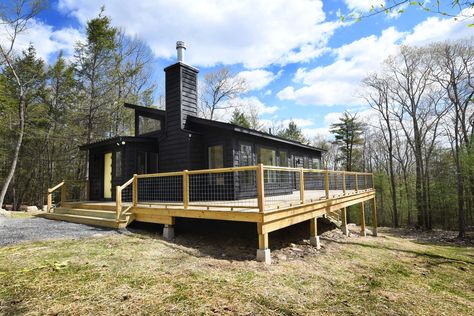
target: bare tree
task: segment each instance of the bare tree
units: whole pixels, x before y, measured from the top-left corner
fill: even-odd
[[[393,224],[395,228],[399,226],[398,218],[397,195],[397,191],[394,167],[394,147],[393,149],[394,140],[392,128],[392,119],[391,110],[392,105],[390,104],[389,87],[388,81],[384,78],[380,78],[376,75],[373,75],[366,78],[362,83],[370,90],[365,98],[367,102],[373,109],[377,111],[382,119],[379,127],[382,132],[383,139],[387,147],[388,161],[388,165],[391,189],[393,214]]]
[[[465,237],[466,223],[464,178],[461,158],[463,151],[468,151],[472,143],[469,135],[472,131],[470,125],[468,111],[469,106],[472,106],[472,102],[474,95],[474,78],[472,72],[474,69],[474,50],[471,43],[467,42],[460,42],[452,44],[446,43],[434,45],[430,47],[436,58],[435,68],[433,72],[433,77],[442,87],[447,92],[447,96],[446,100],[452,109],[451,122],[455,124],[446,125],[451,127],[452,131],[447,130],[449,136],[450,136],[456,171],[457,194],[458,210],[458,221],[459,237]]]
[[[0,194],[0,208],[2,207],[6,193],[14,176],[16,169],[20,152],[22,146],[25,129],[26,96],[28,92],[28,82],[24,81],[15,66],[15,59],[17,54],[15,45],[19,36],[29,28],[30,22],[44,7],[44,2],[37,0],[30,1],[24,0],[17,0],[8,5],[0,6],[0,24],[4,29],[6,35],[0,45],[0,67],[9,69],[13,76],[18,89],[18,104],[19,126],[18,135],[10,168],[2,187]]]
[[[214,72],[207,73],[204,77],[204,83],[200,95],[199,114],[204,117],[213,120],[216,114],[216,110],[224,110],[234,108],[238,104],[227,102],[228,101],[236,98],[247,91],[247,83],[244,78],[237,76],[233,76],[228,68],[222,68]]]
[[[429,228],[429,214],[427,202],[427,188],[425,180],[425,159],[430,155],[425,155],[424,148],[428,135],[432,136],[430,143],[433,145],[437,135],[436,130],[440,120],[446,110],[439,101],[441,97],[431,79],[431,65],[433,61],[431,55],[421,48],[402,46],[398,55],[390,58],[385,63],[387,74],[390,79],[389,84],[390,92],[393,97],[394,105],[393,113],[405,134],[407,141],[414,153],[416,180],[415,188],[416,194],[416,203],[418,214],[418,225],[424,228]]]

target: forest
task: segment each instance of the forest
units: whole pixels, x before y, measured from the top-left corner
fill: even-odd
[[[460,238],[474,225],[474,39],[470,38],[461,41],[437,43],[421,47],[400,46],[398,53],[383,61],[373,61],[381,64],[380,70],[369,75],[361,82],[358,94],[368,109],[362,112],[347,111],[331,127],[332,138],[306,137],[295,123],[271,125],[272,133],[325,149],[322,167],[331,169],[374,172],[380,225],[397,227],[406,226],[429,230],[436,228],[459,231]],[[152,51],[142,40],[127,36],[103,11],[95,18],[88,20],[85,39],[75,44],[73,57],[58,55],[54,62],[47,62],[38,57],[33,45],[22,51],[14,49],[19,35],[28,29],[30,20],[43,8],[40,1],[31,6],[1,13],[2,20],[10,32],[0,46],[0,206],[9,205],[16,211],[24,204],[43,207],[47,188],[63,179],[85,179],[87,172],[86,153],[79,151],[78,146],[117,135],[131,135],[133,125],[132,112],[122,106],[125,101],[146,106],[163,106],[163,97],[159,95],[160,88],[153,79],[154,66]],[[216,110],[233,111],[232,123],[255,129],[268,130],[256,109],[244,110],[235,100],[246,92],[246,83],[225,68],[203,75],[200,96],[201,115],[215,120]]]

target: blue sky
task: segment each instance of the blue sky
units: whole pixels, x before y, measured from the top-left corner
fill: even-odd
[[[186,62],[200,69],[201,76],[222,66],[229,66],[234,73],[244,77],[248,80],[251,90],[237,102],[258,108],[263,121],[269,126],[276,122],[286,123],[291,119],[295,120],[308,137],[328,137],[328,126],[336,120],[344,110],[357,112],[369,121],[372,114],[360,98],[360,80],[370,73],[380,69],[382,61],[391,54],[395,54],[399,44],[425,45],[431,42],[474,36],[473,28],[468,28],[466,22],[427,13],[415,7],[409,8],[402,14],[382,14],[365,19],[360,22],[340,21],[339,14],[347,15],[351,12],[367,12],[372,4],[378,5],[385,1],[357,0],[242,0],[238,1],[210,0],[141,0],[137,1],[99,0],[50,0],[49,8],[41,13],[33,22],[30,31],[19,41],[19,46],[32,42],[42,57],[51,62],[60,49],[68,55],[72,55],[74,43],[83,38],[85,25],[88,19],[96,17],[103,4],[114,25],[122,28],[127,34],[138,37],[147,42],[155,56],[155,79],[160,91],[164,85],[162,69],[175,61],[175,41],[180,40],[187,42]],[[224,121],[231,114],[220,112],[218,117]]]

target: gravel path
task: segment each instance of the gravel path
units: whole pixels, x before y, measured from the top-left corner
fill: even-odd
[[[66,222],[45,219],[43,218],[24,218],[26,219],[11,218],[0,216],[0,246],[8,245],[26,241],[30,241],[50,239],[61,238],[73,238],[88,237],[96,235],[117,234],[116,230]]]

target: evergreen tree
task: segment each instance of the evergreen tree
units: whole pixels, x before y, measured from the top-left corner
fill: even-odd
[[[230,123],[236,125],[241,126],[245,128],[250,128],[250,123],[246,116],[241,112],[237,109],[235,109],[233,113],[233,115],[230,121]]]
[[[278,136],[292,140],[303,143],[309,143],[308,139],[304,136],[301,130],[293,120],[292,119],[289,123],[287,128],[278,133]]]
[[[342,117],[338,118],[340,122],[332,124],[330,131],[335,137],[335,144],[339,146],[339,150],[342,155],[337,158],[344,161],[343,165],[347,171],[352,171],[353,167],[353,163],[355,154],[355,150],[356,146],[363,144],[363,139],[362,135],[364,131],[364,124],[357,119],[357,114],[352,115],[348,112],[344,112]]]

